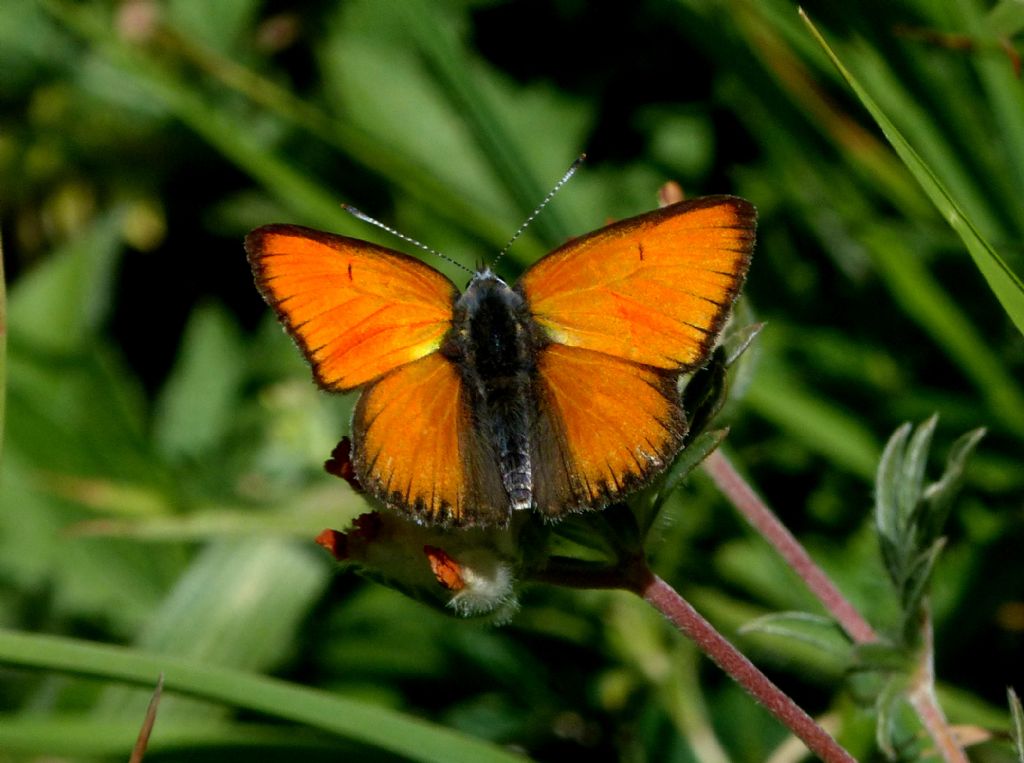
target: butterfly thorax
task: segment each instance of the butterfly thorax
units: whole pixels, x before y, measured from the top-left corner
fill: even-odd
[[[457,363],[474,411],[474,434],[491,447],[512,509],[530,509],[534,500],[529,435],[533,420],[532,378],[536,356],[534,324],[523,297],[487,269],[477,273],[454,305],[452,327],[441,351]]]

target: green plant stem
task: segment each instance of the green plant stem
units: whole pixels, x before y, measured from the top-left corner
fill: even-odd
[[[725,638],[674,589],[651,571],[642,557],[626,559],[616,568],[591,568],[557,563],[550,566],[537,577],[546,582],[577,588],[621,588],[640,596],[669,620],[704,653],[826,763],[855,763],[854,759],[820,726]]]
[[[719,488],[757,532],[772,546],[803,581],[854,642],[865,643],[876,641],[877,635],[871,626],[847,599],[842,594],[826,574],[812,559],[799,542],[738,472],[721,450],[717,450],[706,459],[703,466]]]
[[[912,683],[908,695],[911,704],[935,744],[938,753],[945,763],[969,763],[966,755],[949,726],[935,693],[934,656],[934,643],[930,607],[926,600],[922,608],[920,629],[921,647],[918,658],[918,666],[912,678]]]

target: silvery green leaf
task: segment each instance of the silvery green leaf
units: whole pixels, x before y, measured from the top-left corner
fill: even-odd
[[[986,433],[986,428],[978,428],[963,435],[954,443],[948,456],[945,470],[941,478],[927,487],[924,493],[924,499],[928,507],[928,515],[924,522],[925,538],[935,538],[941,533],[956,494],[962,483],[963,473],[967,462]]]
[[[1012,723],[1011,728],[1011,735],[1019,763],[1024,763],[1024,709],[1019,698],[1013,688],[1011,687],[1007,689],[1008,701],[1010,706]]]
[[[840,627],[830,617],[804,612],[780,612],[761,616],[747,623],[740,628],[740,633],[762,633],[799,641],[810,644],[828,653],[846,658],[850,652],[850,642]]]

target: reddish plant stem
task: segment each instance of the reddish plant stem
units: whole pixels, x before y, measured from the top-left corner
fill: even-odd
[[[826,763],[855,763],[854,759],[838,743],[727,640],[684,599],[675,590],[638,561],[630,574],[630,589],[641,596],[667,618],[711,659],[799,738]]]
[[[158,679],[157,685],[149,703],[141,728],[128,763],[142,763],[145,756],[149,741],[156,718],[158,708],[162,695],[164,683],[164,676],[162,672]]]
[[[534,575],[535,580],[576,588],[620,588],[639,595],[667,618],[711,659],[826,763],[856,763],[838,743],[727,640],[676,591],[664,581],[652,573],[642,556],[622,560],[619,565],[610,567],[577,564],[572,560],[554,559],[547,568]]]
[[[854,642],[865,643],[876,641],[877,636],[874,630],[838,589],[767,505],[753,490],[738,472],[721,450],[716,450],[704,461],[704,468],[719,488],[761,536],[769,542],[803,581]]]

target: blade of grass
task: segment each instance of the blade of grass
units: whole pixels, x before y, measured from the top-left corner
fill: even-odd
[[[210,543],[198,554],[136,636],[134,644],[140,648],[237,669],[256,671],[268,670],[279,664],[293,647],[297,629],[323,591],[326,580],[326,567],[312,550],[276,539],[248,538]],[[140,717],[149,700],[148,693],[119,687],[109,687],[102,692],[94,707],[98,717],[119,719]],[[162,722],[184,718],[212,718],[220,708],[166,696],[159,711]]]
[[[84,718],[80,715],[50,713],[43,717],[0,715],[0,748],[7,753],[19,753],[34,756],[66,756],[76,759],[99,757],[115,757],[122,759],[138,733],[139,722],[132,720],[120,722]],[[334,738],[311,732],[307,734],[297,733],[296,729],[250,723],[242,724],[183,721],[161,724],[149,743],[147,750],[155,756],[159,751],[205,748],[239,748],[288,750],[295,754],[341,747],[344,743]]]
[[[804,388],[794,377],[780,367],[765,362],[758,370],[757,383],[748,388],[744,401],[762,417],[770,421],[811,450],[866,480],[872,480],[880,450],[873,435],[855,418]]]
[[[6,295],[6,286],[4,272],[4,257],[2,236],[0,236],[0,460],[2,460],[5,428],[6,391],[7,389],[6,374],[7,324]]]
[[[93,644],[68,638],[20,633],[0,628],[0,663],[65,672],[147,686],[163,671],[166,690],[185,692],[204,699],[218,701],[321,729],[420,761],[472,761],[510,763],[524,759],[494,745],[395,711],[322,691],[297,686],[281,680],[126,648]]]
[[[958,0],[949,4],[953,13],[960,16],[964,27],[969,30],[971,35],[982,42],[971,57],[991,108],[991,114],[995,119],[996,133],[1001,137],[1000,144],[1013,171],[1005,174],[1014,182],[1013,199],[1019,201],[1023,191],[1022,184],[1024,180],[1024,87],[1005,52],[999,48],[998,41],[989,31],[990,27],[976,2],[972,0]],[[1020,220],[1020,215],[1014,215],[1014,220]]]
[[[899,137],[907,146],[913,139],[914,155],[942,187],[956,189],[956,202],[965,218],[969,218],[978,230],[999,241],[1005,233],[990,200],[991,190],[972,173],[969,161],[951,140],[936,115],[922,104],[920,95],[913,87],[919,83],[908,84],[900,81],[880,52],[869,44],[862,42],[848,49],[849,60],[855,60],[861,87],[873,94],[874,106],[880,114],[898,114],[900,126]],[[912,173],[915,169],[900,155]],[[915,179],[921,184],[921,178],[915,172]],[[986,130],[983,134],[987,141],[990,137]],[[941,206],[934,204],[946,218]],[[892,145],[896,145],[886,132]]]
[[[932,170],[920,157],[854,76],[848,70],[803,10],[800,14],[811,33],[829,56],[848,84],[858,97],[932,202],[965,244],[975,263],[1009,317],[1020,331],[1024,332],[1024,284],[980,233],[971,219],[966,217],[960,206]]]
[[[751,49],[799,109],[806,114],[808,121],[835,145],[845,156],[857,173],[906,214],[912,217],[932,213],[927,201],[922,199],[911,178],[881,140],[855,120],[828,97],[816,80],[817,72],[812,73],[801,59],[797,58],[797,51],[823,66],[828,66],[827,60],[799,28],[767,3],[736,0],[736,24],[751,43]],[[807,150],[801,141],[798,148],[801,155]],[[768,119],[771,124],[778,116],[774,111]],[[754,94],[755,99],[760,100],[764,95]]]
[[[366,509],[366,505],[362,498],[353,495],[346,500],[334,501],[327,510],[305,511],[293,504],[274,511],[253,512],[251,508],[243,509],[229,507],[205,508],[174,516],[149,516],[141,519],[129,518],[107,518],[81,521],[69,527],[67,531],[72,535],[127,538],[158,542],[203,541],[221,537],[263,537],[274,538],[292,537],[308,541],[326,526],[344,526],[350,519]]]

